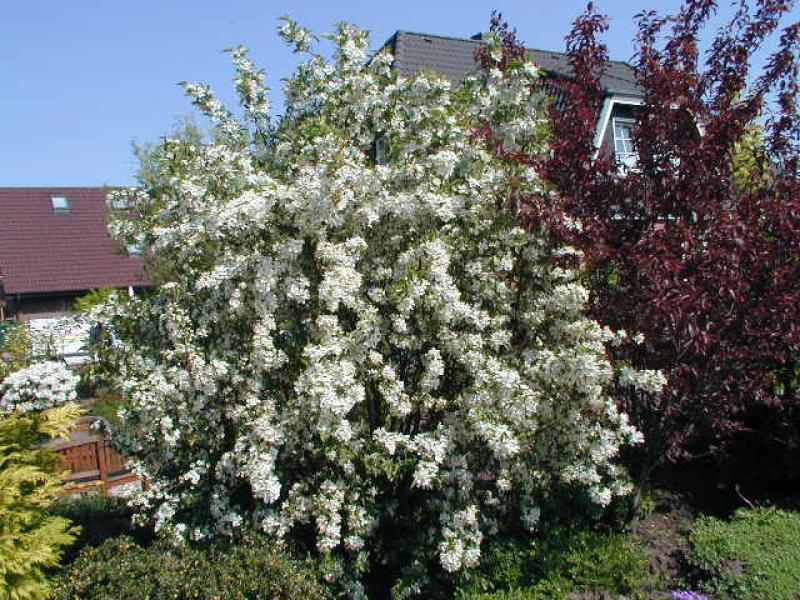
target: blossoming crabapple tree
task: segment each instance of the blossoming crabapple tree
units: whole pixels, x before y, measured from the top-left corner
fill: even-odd
[[[135,500],[157,528],[194,541],[254,526],[278,539],[311,540],[318,552],[357,576],[373,565],[389,561],[399,539],[411,539],[417,563],[438,556],[442,568],[450,573],[478,564],[481,542],[508,522],[536,528],[541,497],[557,482],[580,488],[601,505],[629,489],[614,460],[621,445],[640,438],[604,390],[615,375],[604,354],[604,343],[620,338],[582,315],[587,295],[570,263],[574,251],[552,245],[546,231],[526,232],[507,205],[512,185],[533,193],[540,185],[535,171],[499,157],[473,133],[488,118],[509,148],[540,152],[547,127],[536,67],[522,58],[509,70],[487,69],[457,85],[428,72],[400,78],[385,50],[368,59],[368,34],[344,23],[330,37],[336,49],[330,62],[313,50],[313,35],[288,19],[280,32],[306,58],[286,84],[286,116],[271,124],[264,78],[241,47],[231,51],[243,116],[238,118],[203,85],[185,84],[188,95],[214,126],[213,143],[166,140],[160,152],[158,186],[129,192],[137,218],[117,220],[114,233],[157,257],[169,279],[150,294],[108,305],[103,318],[110,340],[107,348],[127,403],[117,440],[151,485]],[[641,385],[658,386],[656,373],[632,373]]]

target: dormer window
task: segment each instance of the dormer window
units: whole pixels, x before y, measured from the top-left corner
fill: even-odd
[[[68,214],[70,211],[70,204],[69,200],[66,196],[62,196],[51,196],[51,204],[52,212],[56,214]]]
[[[638,159],[634,146],[633,134],[635,123],[634,119],[622,118],[613,118],[614,143],[615,153],[617,163],[622,168],[634,168]]]

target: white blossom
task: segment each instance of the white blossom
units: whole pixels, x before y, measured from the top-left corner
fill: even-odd
[[[54,361],[36,362],[30,366],[11,373],[0,383],[0,406],[5,413],[16,411],[24,412],[39,411],[73,401],[77,398],[77,385],[80,377],[67,368],[63,363]]]
[[[640,439],[609,395],[615,375],[604,348],[615,336],[584,315],[588,294],[578,271],[554,266],[552,258],[575,252],[555,244],[546,231],[526,231],[504,203],[515,181],[521,196],[544,188],[534,170],[502,160],[473,133],[487,119],[511,149],[544,152],[541,123],[547,116],[534,65],[523,62],[511,72],[479,73],[456,85],[427,72],[406,78],[393,71],[386,52],[367,59],[367,33],[342,23],[330,37],[337,49],[331,61],[311,51],[312,34],[286,19],[280,34],[308,57],[286,84],[286,114],[269,127],[263,77],[240,47],[232,52],[245,119],[242,123],[203,85],[187,85],[187,93],[220,130],[212,141],[175,154],[163,166],[164,187],[135,193],[137,218],[114,221],[114,234],[143,244],[164,270],[167,282],[147,294],[105,306],[102,323],[109,340],[104,354],[115,366],[126,405],[116,439],[151,484],[136,498],[136,507],[156,524],[192,540],[231,534],[251,522],[279,541],[298,530],[314,531],[317,551],[345,562],[366,560],[380,522],[396,522],[427,547],[438,548],[442,568],[451,572],[477,565],[483,540],[493,534],[502,520],[522,517],[519,525],[534,529],[544,517],[537,506],[555,483],[574,485],[600,505],[627,491],[624,474],[615,462],[621,445]],[[398,485],[433,519],[409,527],[413,514],[397,500]],[[621,379],[657,388],[657,374],[622,371]]]

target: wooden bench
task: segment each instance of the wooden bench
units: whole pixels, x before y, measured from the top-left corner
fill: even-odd
[[[65,479],[64,495],[71,495],[94,491],[113,496],[113,488],[140,481],[139,477],[125,466],[125,459],[113,449],[105,420],[100,417],[85,416],[80,418],[69,440],[61,439],[54,440],[48,444],[59,456],[59,469],[66,472]],[[98,430],[93,428],[93,424],[100,420],[106,426]]]

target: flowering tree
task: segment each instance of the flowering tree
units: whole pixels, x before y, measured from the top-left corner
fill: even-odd
[[[25,412],[38,411],[75,401],[77,397],[77,385],[80,378],[60,362],[49,361],[35,363],[10,374],[0,383],[0,408],[2,412],[9,413],[14,411]]]
[[[621,345],[613,354],[617,362],[665,370],[669,385],[660,397],[626,393],[624,406],[647,437],[645,471],[665,460],[705,455],[720,449],[736,434],[743,435],[751,450],[763,442],[777,450],[766,463],[796,472],[800,392],[795,374],[800,339],[800,162],[800,118],[798,114],[800,23],[783,29],[776,50],[760,73],[753,72],[753,54],[778,27],[793,3],[776,0],[759,0],[752,9],[742,1],[731,21],[713,40],[704,66],[700,63],[699,38],[717,4],[712,0],[687,0],[678,14],[666,18],[650,12],[639,15],[635,67],[644,98],[634,135],[638,161],[636,168],[621,171],[610,154],[597,152],[593,139],[603,96],[599,79],[608,54],[597,36],[607,29],[607,20],[591,7],[577,20],[567,42],[575,77],[561,84],[564,107],[555,124],[552,155],[515,157],[524,164],[533,165],[557,190],[553,196],[531,195],[521,201],[530,225],[563,222],[563,215],[581,222],[582,230],[559,228],[562,237],[585,252],[591,278],[593,314],[605,325],[645,334],[646,346]]]
[[[456,85],[430,73],[400,79],[385,50],[367,60],[368,34],[343,23],[331,37],[337,49],[331,62],[312,50],[313,36],[288,19],[280,32],[306,59],[286,84],[286,115],[276,124],[270,123],[263,79],[241,47],[231,50],[244,117],[239,120],[202,85],[185,84],[189,95],[214,126],[213,143],[167,140],[159,154],[157,184],[131,193],[136,219],[116,221],[115,234],[157,256],[168,280],[152,293],[107,306],[108,358],[114,362],[127,404],[116,439],[151,485],[136,501],[157,527],[194,541],[255,526],[278,539],[311,540],[319,553],[357,577],[375,563],[404,564],[417,587],[434,555],[448,573],[477,564],[482,540],[510,522],[536,528],[540,502],[555,483],[574,486],[602,506],[629,489],[615,459],[621,444],[641,439],[606,390],[615,375],[605,355],[605,342],[622,342],[624,333],[613,334],[582,315],[588,294],[571,264],[575,251],[552,244],[547,230],[525,231],[506,204],[514,189],[532,193],[541,186],[534,170],[499,157],[473,134],[478,124],[490,120],[508,149],[539,153],[547,127],[535,66],[521,58],[503,71],[494,66]],[[626,372],[644,387],[659,387],[658,373]]]

